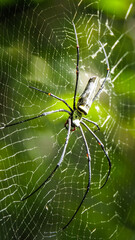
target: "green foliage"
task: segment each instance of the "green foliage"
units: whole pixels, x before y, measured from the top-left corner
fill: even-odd
[[[115,0],[107,2],[109,1],[107,0],[101,0],[99,4],[100,8],[101,10],[102,8],[105,12],[109,13],[109,14],[111,18],[114,14],[117,18],[121,18],[124,19],[126,15],[127,11],[127,10],[129,7],[131,3],[131,1],[129,0]],[[132,5],[133,3],[135,1],[132,1]]]
[[[57,239],[116,239],[121,240],[134,239],[135,220],[134,215],[135,204],[134,199],[134,142],[135,137],[134,106],[135,73],[134,50],[134,20],[132,10],[128,20],[125,24],[125,17],[131,3],[127,0],[111,1],[101,0],[98,5],[94,4],[91,5],[92,1],[47,1],[42,0],[26,1],[12,1],[4,0],[0,2],[1,10],[1,37],[0,42],[1,66],[1,79],[0,83],[1,101],[1,116],[0,121],[5,123],[19,121],[35,116],[44,112],[62,108],[69,109],[62,103],[44,94],[29,88],[29,86],[35,86],[42,90],[51,92],[66,100],[72,108],[76,73],[76,43],[72,23],[69,19],[77,12],[76,25],[80,47],[80,74],[77,99],[85,87],[90,75],[97,75],[104,78],[106,71],[103,52],[99,50],[98,40],[101,36],[101,42],[106,43],[105,47],[109,60],[111,72],[111,81],[108,80],[104,92],[100,95],[99,100],[94,102],[87,117],[100,125],[101,131],[96,133],[108,150],[112,165],[112,174],[107,184],[102,190],[98,189],[103,183],[108,167],[107,161],[101,148],[87,131],[83,127],[89,145],[92,158],[92,179],[90,192],[81,209],[73,222],[65,232],[58,232]],[[33,239],[34,234],[39,239],[48,239],[43,233],[58,231],[69,219],[78,205],[86,188],[88,176],[86,151],[81,139],[81,135],[78,129],[71,134],[68,150],[61,168],[56,173],[52,180],[48,182],[42,190],[26,202],[20,202],[21,198],[31,192],[42,183],[55,166],[61,155],[67,130],[63,127],[69,115],[57,113],[0,131],[0,141],[1,197],[1,211],[3,215],[4,222],[1,230],[3,239],[11,239],[15,236],[24,239]],[[85,4],[89,6],[83,11]],[[101,24],[97,25],[97,18]],[[4,229],[8,229],[7,236]],[[101,11],[98,17],[97,10]],[[95,127],[89,126],[95,131]],[[92,22],[90,17],[92,13]],[[77,7],[78,2],[81,4]],[[93,57],[96,52],[97,56]]]

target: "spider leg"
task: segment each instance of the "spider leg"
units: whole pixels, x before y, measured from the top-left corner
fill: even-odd
[[[84,201],[86,197],[88,192],[89,192],[91,180],[91,159],[90,152],[88,146],[83,130],[81,126],[79,126],[80,128],[83,139],[86,149],[88,160],[88,175],[89,173],[88,177],[88,181],[87,188],[81,201],[79,205],[73,215],[69,221],[63,228],[63,230],[68,227],[68,226],[72,221],[79,210]]]
[[[82,119],[89,122],[93,124],[97,127],[98,130],[100,130],[100,128],[97,123],[86,118],[82,117]]]
[[[29,88],[34,89],[41,92],[46,94],[57,99],[61,101],[65,104],[66,104],[66,106],[72,111],[70,112],[74,111],[72,109],[64,99],[60,98],[55,95],[51,93],[46,92],[35,87],[31,86],[29,86]]]
[[[107,68],[107,73],[105,78],[100,88],[94,98],[93,101],[94,103],[94,101],[102,90],[107,79],[110,71],[108,58],[107,55],[107,54],[103,45],[99,40],[99,42],[103,50],[105,56]]]
[[[103,144],[100,140],[90,128],[82,121],[81,122],[93,136],[94,136],[98,143],[101,147],[103,151],[107,158],[109,167],[108,173],[106,179],[104,183],[100,188],[100,189],[104,187],[106,184],[110,175],[111,169],[111,162],[109,157],[105,149]]]
[[[63,151],[60,159],[53,171],[51,173],[41,185],[32,192],[32,193],[21,199],[21,201],[23,201],[27,199],[33,195],[35,193],[41,188],[44,186],[44,185],[53,175],[62,162],[64,158],[66,150],[69,140],[70,133],[71,127],[71,120],[69,117],[68,122],[68,127],[69,125],[68,130],[67,136],[66,138]]]
[[[72,22],[74,29],[76,39],[77,49],[77,58],[76,73],[76,82],[74,94],[73,106],[73,110],[77,109],[76,108],[75,105],[76,101],[76,97],[78,84],[79,74],[79,45],[78,40],[77,33],[74,22]]]
[[[68,111],[63,109],[58,109],[60,110],[55,110],[47,112],[45,112],[41,114],[34,117],[30,118],[17,122],[9,124],[1,124],[0,129],[2,129],[13,126],[26,122],[32,120],[45,116],[49,115],[53,113],[62,112],[66,112],[70,115],[72,114]]]

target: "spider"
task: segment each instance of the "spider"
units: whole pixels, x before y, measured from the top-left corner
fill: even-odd
[[[89,128],[85,122],[88,122],[94,124],[97,128],[99,131],[100,129],[97,123],[93,121],[89,120],[83,116],[88,114],[90,108],[92,104],[102,90],[107,79],[109,74],[109,64],[106,52],[101,42],[99,41],[100,44],[105,56],[107,68],[107,73],[105,78],[102,83],[103,84],[100,84],[99,79],[95,77],[91,77],[88,82],[85,89],[79,98],[76,105],[76,99],[77,91],[79,76],[79,46],[76,28],[74,22],[72,22],[74,30],[76,41],[77,56],[76,73],[76,81],[74,93],[73,104],[73,108],[71,108],[65,100],[54,95],[54,94],[46,92],[35,87],[29,86],[32,89],[39,91],[48,95],[51,97],[55,98],[60,101],[61,101],[68,107],[69,111],[64,109],[53,110],[48,112],[45,112],[41,114],[34,117],[17,122],[10,124],[3,124],[1,125],[1,129],[9,127],[42,117],[51,114],[59,112],[64,112],[68,114],[69,116],[64,126],[68,130],[67,133],[66,139],[64,145],[63,151],[59,160],[56,166],[50,174],[40,186],[33,191],[33,192],[21,199],[21,201],[23,201],[27,199],[37,192],[54,174],[61,164],[64,158],[69,140],[70,134],[71,131],[75,131],[76,127],[80,129],[86,150],[86,154],[88,161],[88,183],[85,192],[81,201],[79,205],[70,219],[66,225],[62,228],[63,230],[67,228],[74,218],[82,205],[89,191],[91,182],[91,157],[90,152],[86,138],[84,132],[82,128],[82,124],[88,131],[96,140],[97,142],[101,147],[108,161],[109,170],[108,171],[106,179],[104,183],[100,188],[103,188],[107,182],[110,175],[111,169],[111,162],[102,142],[100,140],[93,131]]]

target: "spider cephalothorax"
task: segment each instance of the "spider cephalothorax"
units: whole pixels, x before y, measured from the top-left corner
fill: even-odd
[[[71,116],[69,117],[71,120],[71,131],[75,131],[76,127],[79,127],[80,125],[80,121],[82,118],[82,113],[77,110],[75,110],[71,112]],[[64,125],[67,130],[68,130],[68,120],[67,120]]]
[[[91,182],[91,160],[90,151],[88,145],[82,126],[83,125],[89,133],[91,133],[97,142],[101,147],[108,161],[109,169],[107,174],[106,179],[101,188],[105,185],[109,177],[111,169],[111,162],[105,149],[103,144],[100,140],[85,122],[91,123],[95,125],[99,129],[100,129],[97,123],[94,122],[88,119],[83,117],[83,115],[87,115],[91,106],[91,105],[95,99],[102,90],[107,79],[109,72],[109,64],[106,52],[101,42],[99,40],[99,44],[100,44],[105,56],[107,67],[107,73],[105,79],[100,84],[99,78],[95,77],[90,78],[83,92],[79,98],[79,99],[76,105],[76,97],[78,84],[79,74],[79,47],[77,34],[75,26],[76,25],[72,22],[75,34],[77,46],[77,54],[76,77],[76,82],[73,101],[73,110],[64,99],[60,98],[49,92],[49,93],[30,86],[31,89],[34,89],[41,92],[46,94],[58,100],[63,102],[69,109],[69,111],[64,109],[53,110],[48,112],[45,112],[39,115],[32,118],[26,119],[18,122],[6,124],[1,124],[0,130],[1,129],[2,129],[23,123],[41,117],[46,116],[50,114],[61,112],[64,112],[69,115],[68,119],[65,123],[65,127],[67,128],[67,135],[64,146],[63,151],[59,160],[56,166],[53,170],[48,176],[42,184],[31,193],[21,199],[23,201],[27,199],[37,192],[52,176],[58,168],[62,162],[64,158],[70,135],[70,132],[75,130],[77,128],[76,127],[80,129],[82,136],[83,141],[85,145],[86,150],[86,154],[88,161],[88,182],[86,190],[82,199],[79,205],[72,216],[68,222],[63,228],[64,230],[70,224],[79,210],[89,190]]]

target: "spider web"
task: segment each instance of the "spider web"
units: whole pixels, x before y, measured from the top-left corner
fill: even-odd
[[[0,239],[95,239],[130,239],[135,237],[134,211],[135,207],[134,198],[134,183],[133,179],[134,171],[134,116],[133,112],[134,104],[134,80],[135,76],[134,41],[135,22],[133,13],[134,7],[132,3],[125,2],[123,11],[113,14],[106,10],[105,1],[78,1],[69,0],[65,1],[14,1],[1,6],[1,29],[0,50],[1,54],[0,89],[0,122],[6,124],[12,123],[36,116],[44,112],[62,108],[67,109],[64,104],[52,98],[29,87],[33,86],[45,91],[50,92],[66,100],[72,108],[76,74],[76,40],[72,20],[76,27],[80,49],[80,58],[79,67],[80,73],[77,97],[82,93],[90,77],[96,76],[103,80],[106,75],[106,61],[99,39],[103,45],[108,56],[111,72],[104,89],[91,108],[87,118],[98,123],[102,130],[95,132],[104,144],[112,163],[112,170],[111,175],[105,187],[100,189],[105,179],[108,168],[107,160],[101,148],[88,132],[84,131],[89,145],[92,161],[92,173],[91,188],[81,208],[67,229],[61,230],[70,219],[77,208],[87,187],[88,175],[88,170],[86,152],[80,131],[78,129],[71,134],[65,157],[62,164],[51,179],[47,182],[43,188],[26,201],[19,201],[24,197],[34,191],[48,176],[55,167],[61,156],[67,132],[64,125],[68,117],[66,113],[58,113],[11,127],[3,129],[1,124],[0,136]],[[87,124],[94,130],[93,125]]]

